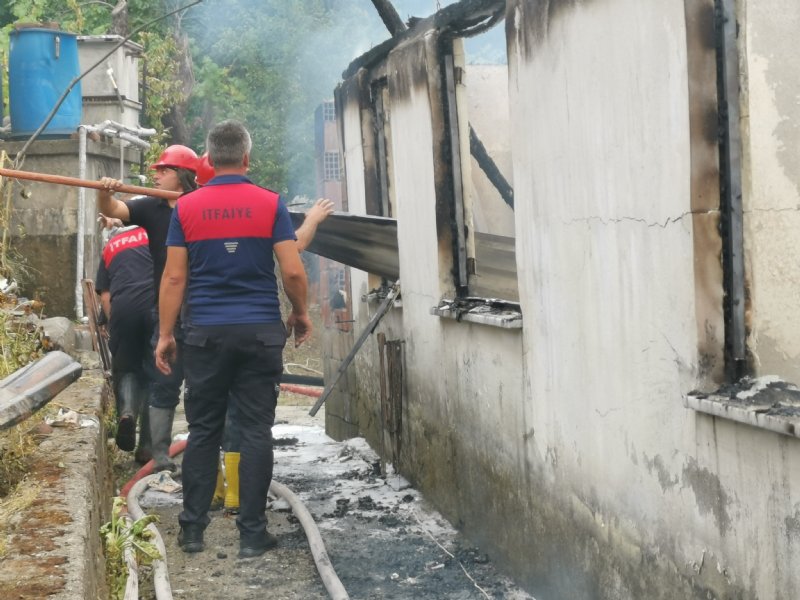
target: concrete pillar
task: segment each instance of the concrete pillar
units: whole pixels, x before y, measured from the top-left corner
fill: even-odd
[[[87,189],[85,214],[78,215],[78,188],[44,183],[21,181],[16,184],[12,199],[10,222],[10,255],[18,264],[13,275],[18,278],[22,296],[44,300],[46,315],[75,318],[75,295],[77,252],[77,235],[79,219],[83,219],[85,233],[84,276],[94,280],[101,250],[96,205],[96,191]],[[21,170],[77,177],[79,172],[78,139],[38,140],[29,149]],[[86,178],[95,180],[103,176],[120,177],[120,147],[115,144],[87,140]],[[139,162],[140,155],[137,149],[125,148],[125,176],[129,175],[131,166]],[[13,142],[3,145],[6,151],[12,158],[25,142]]]

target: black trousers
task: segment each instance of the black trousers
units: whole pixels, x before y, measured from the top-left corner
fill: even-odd
[[[147,374],[150,380],[149,398],[149,406],[166,409],[175,409],[180,401],[181,386],[184,381],[184,374],[183,329],[180,319],[174,326],[174,336],[176,340],[176,359],[171,366],[172,370],[168,376],[156,368],[154,354],[159,340],[159,322],[158,305],[152,311],[152,326],[150,340],[149,356],[145,364]]]
[[[150,333],[153,327],[152,322],[152,316],[150,308],[138,309],[121,304],[115,305],[109,325],[110,334],[109,347],[113,360],[113,371],[121,373],[139,373],[143,371],[147,362],[152,362],[152,353],[150,349]]]
[[[189,436],[182,465],[183,509],[179,517],[180,526],[199,525],[205,528],[209,522],[208,512],[216,483],[218,457],[228,403],[232,405],[237,414],[240,432],[240,512],[237,518],[237,526],[242,536],[257,536],[266,530],[266,502],[273,469],[272,431],[282,368],[282,353],[286,338],[285,327],[280,323],[198,327],[184,325],[184,368],[187,386],[184,402],[189,429]]]

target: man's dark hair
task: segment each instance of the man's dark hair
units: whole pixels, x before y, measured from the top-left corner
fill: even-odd
[[[234,120],[226,120],[213,127],[207,135],[206,147],[211,162],[215,168],[226,167],[237,167],[242,165],[246,154],[250,152],[252,145],[250,134],[242,123]]]
[[[184,193],[186,193],[197,189],[196,177],[194,172],[183,168],[175,169],[180,184]]]

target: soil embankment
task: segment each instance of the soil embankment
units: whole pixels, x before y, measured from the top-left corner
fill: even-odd
[[[81,600],[107,597],[104,578],[104,560],[98,528],[108,519],[112,483],[106,431],[102,416],[103,380],[100,371],[85,371],[82,377],[51,401],[51,405],[75,412],[79,417],[76,423],[55,427],[41,435],[41,441],[34,455],[30,472],[14,492],[0,503],[0,532],[4,541],[2,556],[0,560],[0,598],[11,600]]]

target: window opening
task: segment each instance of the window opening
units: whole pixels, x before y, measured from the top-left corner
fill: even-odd
[[[379,216],[392,217],[389,184],[389,151],[388,147],[389,139],[389,124],[386,109],[388,93],[387,79],[383,78],[373,82],[371,90],[374,130],[377,153],[377,171],[380,196]]]
[[[514,303],[519,301],[517,278],[513,179],[511,153],[511,129],[508,94],[508,69],[504,28],[498,25],[503,16],[499,13],[482,24],[453,34],[444,41],[444,72],[449,129],[453,152],[453,180],[454,196],[453,217],[455,238],[454,251],[456,286],[460,297],[498,298]]]
[[[340,154],[337,152],[325,152],[323,168],[324,172],[324,181],[337,181],[341,180],[341,167]]]
[[[328,101],[322,104],[323,116],[324,121],[332,122],[336,120],[335,106],[334,102]]]

